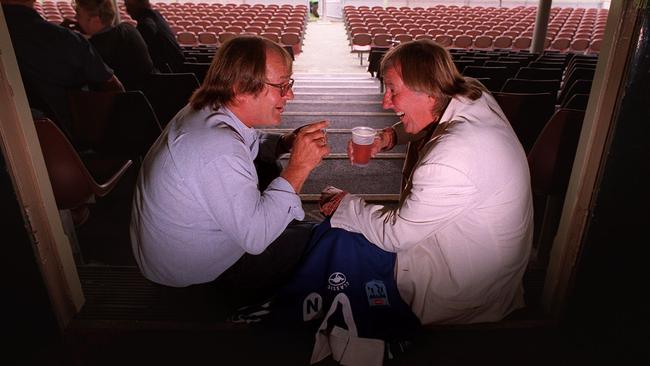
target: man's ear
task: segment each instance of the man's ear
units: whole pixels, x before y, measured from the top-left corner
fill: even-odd
[[[241,103],[242,95],[239,90],[240,89],[238,85],[236,84],[232,86],[232,90],[233,96],[231,103],[234,105],[240,104]]]
[[[237,92],[236,88],[234,88],[234,95],[232,99],[232,104],[235,105],[245,105],[248,101],[249,94],[245,93],[241,93]]]
[[[245,98],[247,97],[249,93],[242,91],[242,87],[239,82],[235,82],[233,86],[232,87],[233,94],[235,97],[236,98]]]
[[[428,95],[428,101],[430,106],[432,106],[432,107],[436,105],[436,101],[437,101],[435,97],[431,95]]]

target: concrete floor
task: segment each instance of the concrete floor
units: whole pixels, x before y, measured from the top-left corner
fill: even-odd
[[[302,52],[296,58],[293,67],[294,74],[314,73],[321,74],[356,74],[363,73],[371,77],[367,72],[367,62],[364,60],[363,66],[360,65],[358,55],[351,53],[343,21],[329,20],[308,21]]]

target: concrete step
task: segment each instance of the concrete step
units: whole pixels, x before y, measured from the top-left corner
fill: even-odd
[[[351,134],[350,129],[342,129],[328,128],[327,131],[328,142],[330,146],[332,153],[347,153],[347,148],[348,142],[351,138]],[[284,134],[292,131],[292,129],[260,129],[267,132]],[[393,148],[389,153],[406,153],[406,145],[398,145]]]
[[[309,101],[313,100],[324,101],[348,101],[352,100],[359,101],[382,101],[383,97],[383,94],[376,92],[352,92],[348,90],[343,91],[330,91],[326,93],[320,92],[294,92],[295,97],[294,101]]]
[[[378,80],[372,77],[369,73],[340,73],[330,74],[308,73],[294,73],[292,76],[296,81],[301,80]]]
[[[355,194],[362,198],[367,202],[375,204],[380,204],[388,206],[396,206],[399,200],[399,194]],[[320,194],[307,194],[301,193],[299,195],[303,204],[318,204],[321,196]]]
[[[390,110],[384,110],[381,101],[351,100],[336,101],[328,100],[293,100],[288,102],[285,108],[285,112],[316,112],[321,111],[326,112],[337,111],[358,112],[390,112]]]
[[[316,222],[320,222],[325,218],[320,212],[318,201],[319,195],[301,195],[302,201],[302,206],[305,213],[305,220],[310,220]],[[395,196],[385,199],[374,199],[372,196],[374,195],[360,195],[367,202],[375,204],[381,205],[392,208],[396,208],[398,203],[399,195],[392,195]],[[308,199],[302,198],[305,196],[309,197]],[[381,195],[384,196],[389,197],[389,195]]]
[[[375,158],[365,167],[352,166],[346,156],[340,156],[337,158],[332,158],[323,160],[319,167],[313,170],[309,178],[305,183],[301,192],[303,194],[320,194],[323,188],[329,185],[334,186],[352,193],[375,194],[399,194],[403,159],[397,158]],[[289,159],[281,159],[282,164],[285,166]]]
[[[340,92],[353,93],[375,93],[380,94],[380,89],[378,85],[367,84],[363,84],[359,85],[348,83],[344,85],[321,85],[311,84],[307,85],[295,84],[293,87],[293,93],[317,93],[330,94],[328,93],[336,94]]]
[[[379,129],[392,125],[398,121],[398,117],[394,113],[382,112],[284,112],[282,115],[282,120],[280,128],[295,128],[311,122],[323,120],[328,120],[330,123],[329,127],[337,129],[349,129],[356,126],[366,126]]]
[[[180,306],[177,300],[171,297],[159,286],[144,278],[136,265],[122,266],[88,264],[77,266],[86,299],[85,305],[70,323],[66,330],[80,344],[87,348],[89,336],[95,335],[91,344],[104,344],[108,339],[124,345],[124,337],[132,334],[133,343],[141,341],[142,330],[175,332],[184,336],[196,334],[201,342],[207,334],[220,334],[226,339],[236,338],[236,344],[250,344],[252,332],[261,330],[252,324],[227,322],[222,307],[194,306],[193,312],[187,311],[188,306]],[[454,349],[465,347],[467,338],[476,340],[477,347],[484,347],[486,338],[493,335],[500,338],[494,343],[496,347],[512,343],[517,330],[532,331],[557,330],[557,325],[543,313],[537,304],[537,300],[542,292],[546,270],[529,267],[523,277],[527,307],[517,310],[500,322],[451,325],[426,325],[422,327],[422,336],[429,335],[419,341],[430,341],[435,352],[440,353],[435,348],[441,339],[457,339]],[[313,212],[315,217],[321,217],[316,203],[310,202],[304,206],[308,219]],[[308,339],[303,346],[306,360],[310,356],[313,342]],[[259,341],[267,340],[270,332],[264,331],[259,334]],[[304,332],[300,332],[290,343],[304,338]],[[554,331],[547,342],[558,342]],[[242,360],[235,354],[231,354],[227,360]],[[264,364],[269,362],[261,359],[251,364]],[[281,352],[275,356],[284,360],[286,355]],[[195,295],[190,301],[204,301]],[[540,337],[531,337],[529,341],[539,341]],[[445,359],[452,359],[456,354],[448,354]],[[520,342],[520,345],[528,347],[530,343]],[[304,364],[300,361],[286,364]],[[116,339],[108,338],[113,333]],[[436,358],[430,355],[425,360]],[[426,362],[414,364],[431,364]]]
[[[293,87],[294,90],[305,87],[315,87],[319,86],[326,87],[354,88],[365,87],[373,88],[379,91],[380,85],[378,81],[372,80],[350,80],[346,79],[332,80],[308,79],[303,79],[301,80],[296,80]]]

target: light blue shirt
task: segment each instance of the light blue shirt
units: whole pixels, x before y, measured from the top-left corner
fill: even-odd
[[[212,281],[237,261],[244,253],[259,254],[278,237],[293,219],[302,220],[304,215],[300,199],[289,183],[282,177],[275,178],[264,192],[260,192],[254,162],[255,157],[274,159],[279,135],[267,134],[246,126],[231,112],[223,107],[217,111],[207,108],[197,111],[186,105],[172,120],[147,154],[140,172],[134,195],[130,232],[134,256],[144,276],[153,281],[164,285],[180,287]]]

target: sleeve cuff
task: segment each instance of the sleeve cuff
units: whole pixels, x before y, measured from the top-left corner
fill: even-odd
[[[360,199],[352,194],[346,194],[341,201],[337,209],[331,217],[330,219],[330,223],[332,227],[345,229],[345,230],[357,232],[357,230],[355,230],[351,227],[350,222],[346,217],[345,212],[347,212],[349,204],[352,199]]]
[[[294,219],[299,220],[303,220],[305,216],[301,200],[299,196],[294,190],[287,180],[282,177],[278,177],[273,180],[269,185],[266,191],[268,192],[273,191],[278,192],[282,192],[282,196],[285,202],[287,202],[289,207],[289,215]]]

